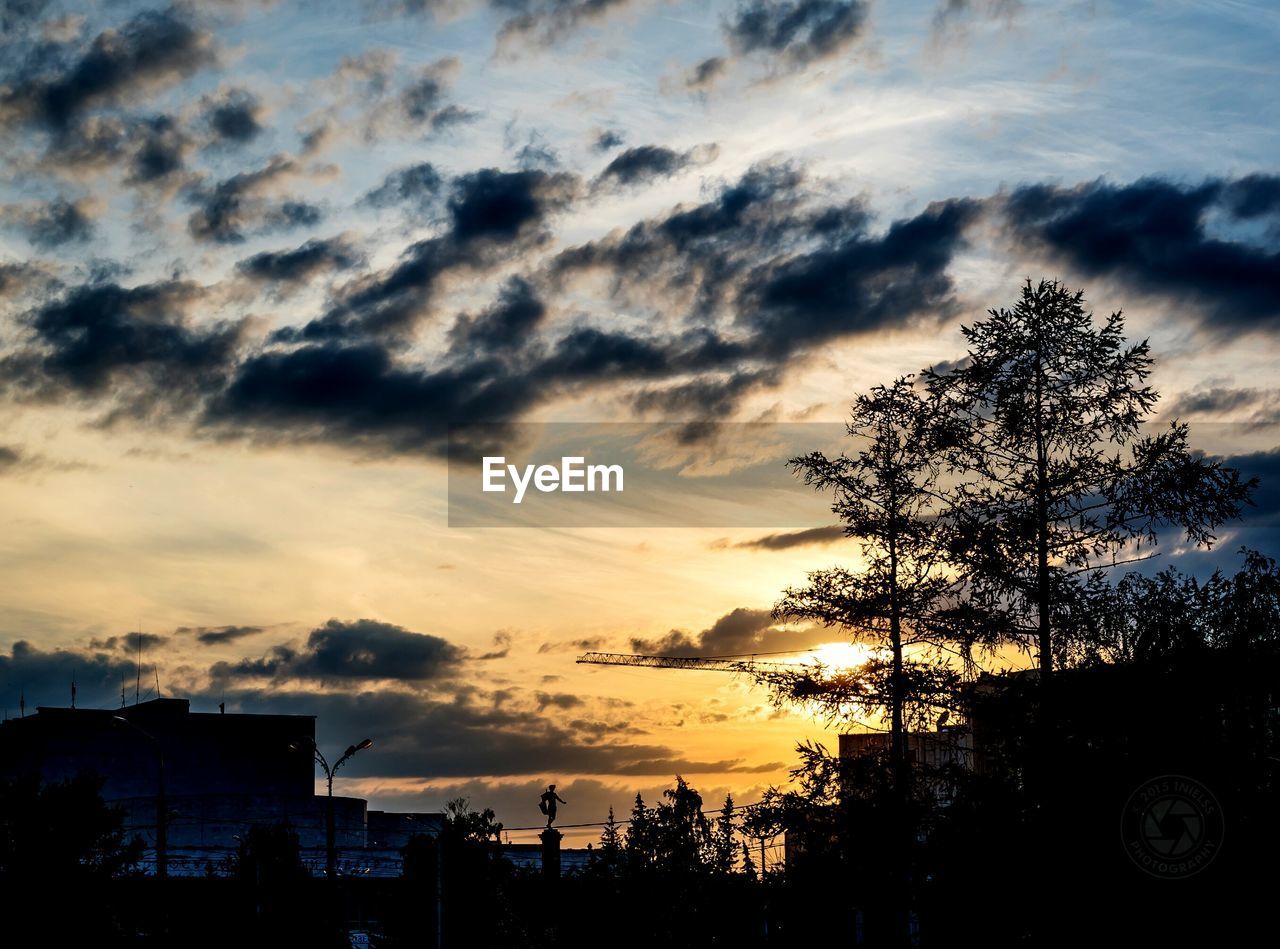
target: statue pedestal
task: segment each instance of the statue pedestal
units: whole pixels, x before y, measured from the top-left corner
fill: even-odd
[[[542,871],[544,879],[553,880],[558,880],[560,876],[561,865],[560,856],[560,846],[563,835],[553,827],[548,827],[539,835],[542,842]]]

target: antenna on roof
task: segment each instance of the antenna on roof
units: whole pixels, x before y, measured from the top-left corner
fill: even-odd
[[[125,683],[125,679],[122,671],[121,678],[121,708],[125,707],[126,700]]]
[[[159,699],[161,695],[160,685],[158,675],[158,666],[153,665],[153,671],[155,678],[155,686],[156,698]]]
[[[23,686],[20,692],[20,718],[25,718],[25,687]]]
[[[135,705],[139,704],[140,696],[140,679],[141,665],[142,643],[142,635],[140,621],[138,628],[137,653],[137,659],[135,683]]]
[[[73,666],[71,682],[71,708],[75,710],[76,697],[77,689],[76,684],[74,667]]]

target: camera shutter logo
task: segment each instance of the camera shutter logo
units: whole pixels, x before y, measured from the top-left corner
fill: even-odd
[[[1218,801],[1206,786],[1192,778],[1180,775],[1164,775],[1145,782],[1129,796],[1122,818],[1122,842],[1129,857],[1141,869],[1154,876],[1170,879],[1189,877],[1199,872],[1211,863],[1221,849],[1223,838],[1223,815]]]

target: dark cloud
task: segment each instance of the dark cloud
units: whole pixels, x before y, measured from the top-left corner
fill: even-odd
[[[862,0],[780,0],[773,2],[750,0],[739,5],[733,15],[725,24],[725,32],[733,51],[739,55],[761,54],[784,69],[796,69],[841,53],[862,36],[866,22],[868,4]]]
[[[300,328],[287,328],[276,335],[281,341],[324,341],[401,335],[428,312],[441,278],[452,272],[479,271],[507,261],[519,251],[539,245],[548,238],[547,226],[551,216],[568,205],[579,191],[579,181],[573,175],[535,170],[504,172],[488,167],[453,180],[447,200],[447,230],[440,236],[420,241],[407,248],[395,266],[348,284],[337,294],[328,312]]]
[[[490,0],[490,6],[512,14],[500,27],[498,38],[499,46],[509,50],[523,46],[542,48],[561,42],[585,26],[600,22],[632,4],[634,0]]]
[[[396,335],[408,329],[427,312],[440,279],[451,270],[464,269],[477,262],[464,253],[456,243],[446,238],[432,238],[415,243],[406,249],[397,263],[383,271],[353,280],[338,291],[328,312],[300,328],[285,328],[276,334],[281,341],[340,341]]]
[[[299,200],[284,200],[278,204],[266,207],[262,217],[264,230],[278,229],[285,230],[315,226],[323,220],[325,211],[317,205]]]
[[[553,170],[560,166],[560,158],[558,152],[548,144],[538,138],[531,136],[530,140],[515,153],[515,159],[518,167],[524,170],[540,169],[547,170]]]
[[[530,283],[525,278],[513,277],[504,286],[496,303],[482,313],[473,317],[462,315],[451,329],[449,335],[451,346],[455,351],[512,349],[520,346],[543,319],[547,309]]]
[[[318,739],[323,746],[349,744],[353,735],[373,737],[374,751],[351,760],[347,776],[454,777],[563,774],[670,775],[681,773],[776,771],[778,764],[752,765],[737,759],[691,760],[670,747],[626,740],[639,731],[624,720],[591,718],[587,710],[598,704],[581,695],[534,692],[525,703],[512,693],[506,702],[493,702],[467,688],[442,697],[421,692],[352,690],[351,684],[368,679],[396,678],[396,666],[403,664],[398,678],[436,679],[454,659],[435,637],[422,636],[381,624],[376,632],[359,623],[327,625],[312,635],[320,638],[298,653],[275,651],[262,661],[214,665],[209,690],[189,695],[196,707],[224,702],[229,711],[316,715]],[[0,654],[0,694],[12,715],[24,694],[28,711],[39,705],[67,706],[74,676],[81,706],[115,706],[123,683],[134,681],[135,659],[128,651],[128,637],[121,636],[112,650],[43,650],[20,640],[7,655]],[[294,677],[341,682],[348,687],[337,693],[237,687],[242,676],[277,676],[283,664]],[[578,714],[561,724],[556,717],[569,710]]]
[[[594,271],[610,276],[614,296],[626,296],[633,287],[651,300],[653,291],[663,286],[674,294],[683,292],[696,294],[695,312],[711,312],[732,296],[742,272],[790,248],[822,236],[817,229],[817,216],[805,205],[802,173],[790,165],[757,165],[736,182],[723,186],[712,199],[692,207],[678,206],[663,216],[637,223],[627,230],[562,252],[553,263],[552,274],[562,276]],[[863,226],[868,215],[858,204],[822,210],[823,230],[829,233],[836,227],[835,217],[845,218],[841,230],[847,233]]]
[[[603,153],[625,145],[625,136],[620,132],[615,130],[608,129],[599,131],[592,144],[593,151]]]
[[[487,652],[470,657],[478,661],[488,661],[506,658],[509,654],[514,637],[508,632],[500,630],[493,638],[493,649]]]
[[[82,470],[93,466],[81,462],[52,460],[43,455],[31,452],[19,446],[0,444],[0,476],[21,475],[36,472],[43,473]]]
[[[454,181],[448,204],[453,236],[461,242],[485,239],[509,242],[542,225],[550,214],[567,206],[577,190],[577,178],[566,173],[551,173],[540,170],[505,172],[490,167],[461,176]]]
[[[44,650],[25,641],[18,641],[13,644],[8,655],[0,654],[0,701],[12,714],[18,710],[20,697],[24,696],[28,713],[41,705],[65,707],[70,704],[72,679],[76,681],[78,704],[84,707],[97,707],[116,704],[123,680],[133,681],[135,670],[134,659],[105,650],[88,651],[65,649]]]
[[[219,627],[180,627],[175,630],[176,634],[193,636],[200,644],[211,646],[234,642],[252,636],[257,635],[265,631],[265,627],[232,625]]]
[[[206,98],[203,103],[203,120],[209,129],[214,141],[218,143],[240,145],[251,141],[263,131],[262,119],[264,112],[260,99],[251,91],[241,88],[232,88]]]
[[[675,629],[659,639],[632,638],[630,645],[633,653],[679,657],[732,657],[810,648],[819,644],[840,640],[840,634],[820,627],[811,627],[801,630],[789,630],[774,626],[769,610],[738,608],[718,619],[711,627],[695,634]]]
[[[310,633],[303,647],[276,646],[264,658],[218,663],[209,671],[215,682],[231,682],[243,678],[266,677],[279,681],[306,679],[327,682],[388,679],[416,683],[440,679],[455,674],[466,652],[437,636],[413,632],[398,626],[368,619],[345,622],[333,619]]]
[[[445,191],[441,234],[412,244],[394,265],[331,290],[325,312],[301,327],[287,327],[239,360],[239,326],[189,327],[184,316],[204,292],[179,282],[127,289],[107,280],[76,289],[30,313],[31,343],[5,360],[10,376],[47,397],[91,394],[153,417],[190,418],[201,432],[265,442],[328,442],[362,452],[440,452],[450,423],[513,421],[540,404],[598,386],[620,394],[640,413],[658,412],[695,419],[730,416],[747,393],[778,384],[786,367],[833,339],[942,319],[954,309],[947,267],[975,210],[970,201],[943,202],[875,233],[866,207],[857,200],[831,204],[823,187],[810,188],[797,168],[762,164],[696,205],[684,205],[556,256],[543,274],[510,278],[488,309],[459,317],[449,332],[449,348],[430,364],[412,359],[404,347],[409,331],[429,316],[442,278],[505,267],[545,244],[551,218],[580,192],[580,180],[563,173],[485,169],[455,180]],[[270,218],[256,203],[295,170],[292,160],[281,156],[259,171],[242,173],[203,193],[200,225],[224,237]],[[606,295],[622,307],[656,308],[663,320],[603,328],[582,317],[554,324],[546,319],[548,294],[577,292],[566,284],[597,274],[609,280]],[[241,272],[255,279],[294,279],[351,261],[350,249],[317,239],[292,250],[263,252],[240,263]]]
[[[0,475],[16,469],[25,461],[22,450],[16,447],[5,445],[0,445]]]
[[[449,421],[498,420],[505,417],[504,392],[511,392],[519,405],[528,401],[515,385],[493,378],[499,368],[485,364],[435,371],[400,365],[384,345],[373,343],[348,344],[325,342],[285,351],[269,351],[253,355],[240,364],[228,388],[209,403],[201,424],[269,440],[329,442],[369,452],[444,450],[443,439]]]
[[[132,654],[142,653],[166,645],[169,641],[169,637],[162,635],[143,632],[135,632],[126,634],[111,636],[104,639],[91,639],[89,649],[131,653]]]
[[[116,103],[153,86],[175,83],[217,60],[212,35],[197,28],[183,10],[174,8],[164,11],[143,11],[121,26],[102,32],[83,49],[41,47],[15,69],[0,94],[4,112],[9,117],[39,123],[58,133],[66,132],[79,117],[95,106]]]
[[[1243,416],[1243,420],[1252,425],[1267,425],[1280,423],[1280,389],[1214,387],[1182,394],[1162,409],[1162,415],[1173,418],[1202,415],[1217,416],[1226,415]]]
[[[186,157],[191,147],[190,138],[171,116],[161,115],[137,121],[136,127],[140,135],[135,138],[137,145],[130,156],[130,183],[148,183],[167,179],[184,168]]]
[[[0,222],[23,231],[31,245],[44,250],[50,250],[66,244],[87,242],[94,234],[94,220],[90,210],[93,203],[85,199],[73,201],[60,197],[41,205],[24,207],[12,206],[0,209]]]
[[[657,179],[671,177],[691,165],[715,158],[716,150],[714,146],[690,149],[681,153],[661,146],[645,145],[628,149],[616,156],[603,170],[595,180],[595,187],[623,187],[649,183]]]
[[[49,0],[3,0],[0,4],[0,30],[7,34],[18,32],[27,29],[39,20],[41,16],[49,5]]]
[[[402,110],[412,123],[429,123],[437,113],[449,83],[449,69],[429,65],[400,90],[399,99]]]
[[[117,165],[126,169],[125,182],[132,185],[145,185],[158,182],[167,183],[184,170],[187,158],[192,149],[192,140],[178,120],[169,115],[125,116],[94,114],[81,118],[73,129],[64,131],[51,141],[41,159],[45,164],[78,174]]]
[[[434,133],[442,133],[456,126],[468,124],[480,118],[480,113],[454,104],[450,104],[432,113],[427,121],[430,131]]]
[[[538,711],[543,711],[549,707],[560,710],[565,710],[583,707],[586,703],[582,697],[569,693],[557,693],[535,692]]]
[[[858,202],[830,205],[810,202],[801,173],[789,166],[757,166],[708,202],[635,225],[628,231],[560,253],[553,269],[560,276],[598,271],[609,275],[614,295],[630,301],[653,298],[660,288],[689,299],[689,321],[726,312],[736,313],[734,337],[705,331],[695,347],[703,370],[742,369],[745,358],[766,359],[771,366],[811,345],[837,337],[943,318],[954,309],[947,266],[982,207],[978,202],[962,200],[935,203],[913,218],[893,222],[884,234],[871,234],[869,212]]]
[[[424,212],[437,202],[444,184],[444,177],[431,163],[422,162],[397,169],[389,173],[378,187],[368,192],[361,202],[381,209],[405,204]]]
[[[691,381],[658,387],[645,388],[637,392],[632,400],[632,407],[641,414],[656,413],[667,419],[681,418],[698,420],[729,417],[744,397],[750,393],[777,385],[782,377],[777,366],[751,369],[731,370]]]
[[[363,264],[363,257],[343,236],[324,239],[312,239],[291,250],[261,252],[239,262],[236,270],[250,279],[261,282],[290,284],[303,282],[320,273],[349,269]]]
[[[372,142],[389,135],[415,135],[440,133],[456,125],[476,120],[480,114],[448,101],[449,91],[460,68],[460,61],[453,57],[444,58],[419,68],[397,85],[396,55],[383,50],[371,50],[360,56],[345,58],[336,75],[342,83],[350,88],[358,104],[365,140]]]
[[[846,535],[843,527],[838,524],[788,532],[773,533],[731,545],[738,549],[783,550],[804,546],[828,545],[844,539]]]
[[[373,750],[352,760],[345,773],[349,777],[373,776],[422,778],[576,774],[661,775],[727,772],[751,773],[776,770],[776,764],[748,765],[739,759],[693,760],[664,745],[636,743],[621,738],[630,733],[625,722],[591,722],[579,717],[563,724],[524,705],[476,701],[463,691],[449,700],[395,691],[326,693],[243,690],[225,692],[228,709],[317,715],[318,742],[342,748],[356,736],[370,736],[375,742]],[[223,691],[210,692],[210,701],[222,701]]]
[[[239,324],[216,323],[195,328],[189,325],[185,314],[203,299],[202,289],[183,281],[165,281],[128,288],[109,281],[77,287],[23,315],[28,338],[0,362],[12,395],[57,400],[67,397],[86,398],[114,394],[137,401],[136,409],[176,412],[194,394],[218,383],[238,344],[241,330]]]
[[[608,640],[601,637],[572,640],[565,642],[543,642],[538,649],[539,654],[561,651],[572,651],[583,652],[600,650]]]
[[[1275,538],[1275,529],[1280,526],[1280,446],[1270,450],[1230,456],[1222,459],[1224,464],[1239,471],[1243,479],[1258,478],[1258,485],[1252,497],[1253,504],[1242,510],[1241,526],[1245,531],[1262,529],[1262,538],[1252,538],[1261,541],[1255,545],[1274,556],[1280,555]]]
[[[188,196],[197,206],[188,219],[188,231],[198,240],[225,243],[241,242],[250,233],[314,225],[322,219],[322,212],[315,206],[296,200],[275,200],[269,196],[284,181],[300,172],[297,161],[285,155],[277,155],[260,169],[238,173],[212,186],[198,185],[191,188]]]
[[[934,203],[914,218],[894,222],[883,236],[855,235],[804,254],[770,262],[750,275],[742,296],[756,305],[749,311],[754,330],[767,340],[787,339],[787,345],[888,326],[908,324],[914,320],[935,320],[949,313],[952,284],[946,270],[955,252],[963,245],[965,229],[979,216],[979,202],[956,199]]]
[[[603,329],[578,320],[550,338],[540,317],[541,292],[531,293],[531,281],[511,283],[490,312],[458,320],[445,361],[428,369],[405,361],[395,352],[394,335],[425,313],[441,275],[484,264],[484,252],[513,241],[540,240],[551,207],[541,189],[568,190],[545,172],[488,173],[463,183],[451,198],[455,231],[410,246],[396,266],[343,287],[326,315],[277,339],[306,346],[257,352],[239,366],[227,389],[210,402],[202,423],[267,439],[332,441],[362,450],[437,451],[449,423],[511,420],[543,402],[592,386],[646,385],[634,397],[641,410],[677,410],[694,418],[727,414],[745,393],[775,382],[789,361],[832,339],[941,319],[955,309],[946,268],[978,206],[969,202],[942,202],[875,235],[861,203],[823,204],[805,190],[802,175],[787,166],[761,166],[699,205],[679,208],[604,239],[564,251],[554,260],[548,277],[555,286],[595,271],[606,275],[617,303],[664,307],[677,329]]]
[[[1024,186],[1011,193],[1004,205],[1005,219],[1014,237],[1033,248],[1044,250],[1086,277],[1110,276],[1139,291],[1196,304],[1206,316],[1205,327],[1213,332],[1273,326],[1280,313],[1280,226],[1280,177],[1256,175],[1234,181],[1212,179],[1197,185],[1184,185],[1155,177],[1120,186],[1100,180],[1070,188],[1047,185]],[[1269,232],[1257,241],[1244,237],[1242,223],[1266,217],[1277,218]]]
[[[1250,220],[1262,217],[1273,216],[1280,212],[1280,176],[1258,174],[1254,174],[1226,183],[1223,188],[1222,200],[1230,213],[1241,220]]]
[[[57,285],[57,281],[42,265],[29,261],[18,262],[10,261],[0,261],[0,298],[11,303],[17,299],[41,291],[48,291]]]
[[[696,92],[704,92],[712,90],[728,70],[728,61],[725,57],[715,56],[702,60],[691,69],[685,78],[685,86],[689,89]]]

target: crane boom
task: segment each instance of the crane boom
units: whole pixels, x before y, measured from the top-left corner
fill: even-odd
[[[656,668],[687,669],[736,673],[749,673],[753,671],[795,671],[805,667],[795,664],[772,662],[760,662],[750,659],[738,659],[656,656],[630,654],[587,652],[575,661],[580,664],[614,665]]]

